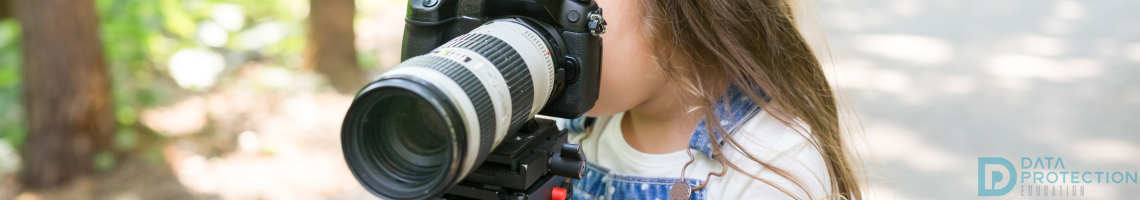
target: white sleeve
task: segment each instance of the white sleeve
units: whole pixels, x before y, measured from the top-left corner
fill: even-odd
[[[733,138],[750,154],[774,167],[786,171],[791,177],[799,181],[799,185],[737,152],[728,148],[724,148],[724,153],[730,162],[736,165],[746,173],[756,176],[765,181],[757,180],[741,172],[729,168],[727,173],[718,180],[710,180],[708,195],[713,199],[825,199],[830,192],[830,178],[825,162],[820,153],[807,139],[807,135],[802,135],[777,120],[766,112],[761,112],[744,124],[737,132],[733,134]]]

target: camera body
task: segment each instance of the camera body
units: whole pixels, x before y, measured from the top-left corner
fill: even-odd
[[[509,17],[521,17],[533,27],[546,30],[536,30],[543,35],[540,39],[551,46],[550,53],[557,68],[555,86],[549,101],[537,114],[563,118],[577,118],[592,108],[598,96],[601,71],[602,41],[598,35],[605,32],[605,21],[601,18],[602,10],[592,0],[409,0],[401,51],[401,61],[420,55],[426,54],[456,37],[468,33],[484,23],[494,19]]]
[[[601,71],[602,41],[598,35],[604,33],[606,22],[601,18],[602,10],[592,0],[409,0],[401,53],[401,60],[428,53],[447,42],[469,32],[490,20],[507,17],[520,17],[532,27],[545,30],[536,30],[550,47],[550,53],[557,68],[555,75],[555,87],[548,102],[537,114],[565,118],[577,118],[592,108],[598,96]],[[443,197],[450,199],[500,199],[504,197],[515,199],[550,199],[553,187],[562,188],[565,195],[574,191],[568,179],[552,174],[580,174],[569,178],[580,178],[583,171],[585,159],[577,145],[566,145],[566,131],[560,130],[549,120],[535,118],[511,135],[495,149],[482,164],[462,181],[451,188]]]

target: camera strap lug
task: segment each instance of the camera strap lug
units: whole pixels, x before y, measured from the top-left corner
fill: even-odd
[[[606,32],[606,27],[607,23],[605,19],[603,18],[602,13],[602,8],[598,8],[596,11],[592,12],[589,16],[589,21],[587,25],[592,35],[597,36]]]

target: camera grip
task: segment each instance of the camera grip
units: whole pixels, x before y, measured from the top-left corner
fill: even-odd
[[[413,57],[429,53],[429,52],[442,44],[442,37],[446,34],[443,34],[445,27],[449,25],[448,23],[428,24],[418,24],[409,21],[409,22],[405,24],[401,50],[401,62]]]

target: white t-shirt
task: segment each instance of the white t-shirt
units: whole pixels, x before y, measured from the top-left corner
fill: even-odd
[[[811,138],[795,131],[765,112],[761,111],[737,129],[731,136],[753,156],[789,173],[803,184],[803,190],[791,181],[762,166],[736,151],[725,148],[723,152],[728,160],[748,173],[764,179],[778,186],[799,199],[824,199],[830,192],[830,178],[824,161],[818,150],[805,138]],[[651,177],[679,178],[683,166],[691,159],[685,150],[662,154],[650,154],[641,152],[633,148],[625,141],[620,128],[623,114],[619,114],[608,117],[598,118],[590,134],[571,134],[568,142],[580,144],[589,162],[608,168],[614,173]],[[722,177],[713,176],[705,189],[709,199],[794,199],[773,186],[729,168],[727,173]],[[695,160],[685,172],[685,178],[704,180],[709,172],[719,172],[723,169],[720,163],[692,149]]]

